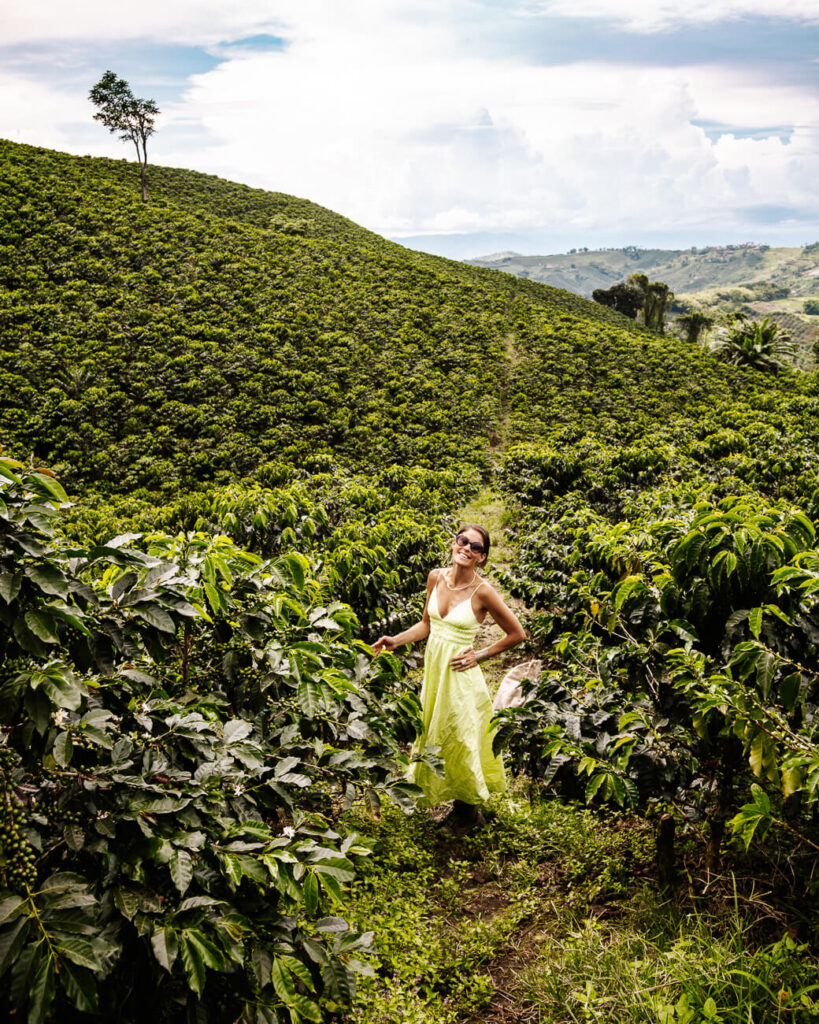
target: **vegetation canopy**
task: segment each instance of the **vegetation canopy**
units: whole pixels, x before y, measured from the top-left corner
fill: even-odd
[[[770,323],[733,325],[760,359],[733,360],[660,330],[669,289],[645,282],[659,307],[652,331],[614,309],[535,282],[407,251],[312,203],[181,170],[153,168],[151,205],[143,203],[127,163],[0,143],[0,810],[0,1013],[30,1021],[367,1022],[386,1019],[452,1024],[484,1010],[507,984],[546,1020],[804,1020],[815,1016],[819,622],[819,398],[816,377],[781,362]],[[428,570],[444,562],[452,533],[497,488],[507,524],[494,579],[519,601],[543,672],[524,705],[498,714],[494,739],[520,783],[481,836],[455,847],[414,811],[418,791],[406,782],[410,746],[420,727],[416,652],[373,658],[367,641],[417,619]],[[530,959],[503,978],[489,964],[526,931]]]

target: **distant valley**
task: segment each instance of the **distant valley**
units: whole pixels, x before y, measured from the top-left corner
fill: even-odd
[[[563,254],[523,255],[513,252],[503,252],[467,261],[474,265],[495,269],[590,297],[595,289],[605,289],[635,273],[644,273],[651,279],[665,281],[676,295],[672,313],[696,308],[717,316],[740,308],[753,316],[772,316],[793,336],[799,348],[799,365],[809,365],[813,344],[819,336],[819,241],[800,248],[771,247],[752,243],[678,250],[644,249],[630,246],[619,249],[592,250],[582,249]]]

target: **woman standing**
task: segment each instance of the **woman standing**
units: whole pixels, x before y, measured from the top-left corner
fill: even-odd
[[[430,571],[427,582],[427,599],[421,621],[396,636],[381,636],[373,646],[375,654],[429,637],[424,660],[424,679],[421,695],[423,730],[412,751],[417,754],[429,746],[438,747],[444,763],[445,775],[440,777],[423,764],[414,765],[411,777],[424,791],[424,803],[431,807],[447,800],[456,801],[450,818],[455,826],[469,829],[480,821],[478,806],[492,794],[505,791],[506,785],[502,762],[493,752],[488,726],[492,713],[490,696],[479,663],[522,642],[526,637],[518,619],[488,582],[478,576],[477,570],[488,558],[491,537],[483,527],[471,524],[461,528],[452,542],[451,566]],[[478,627],[488,614],[506,635],[484,650],[475,652],[473,646]]]

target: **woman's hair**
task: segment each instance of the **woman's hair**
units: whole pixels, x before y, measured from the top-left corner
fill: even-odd
[[[474,530],[480,534],[484,545],[484,565],[488,560],[491,543],[489,532],[483,526],[476,524],[464,524],[457,532],[456,537],[461,535],[470,530]]]

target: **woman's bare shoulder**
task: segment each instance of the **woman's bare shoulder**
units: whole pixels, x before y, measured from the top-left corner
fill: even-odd
[[[428,573],[427,584],[427,590],[431,589],[437,582],[440,576],[440,574],[443,570],[439,568],[434,568]]]
[[[483,578],[476,591],[479,598],[487,608],[495,607],[499,604],[504,605],[505,603],[502,597],[496,588],[490,583],[488,579]]]

